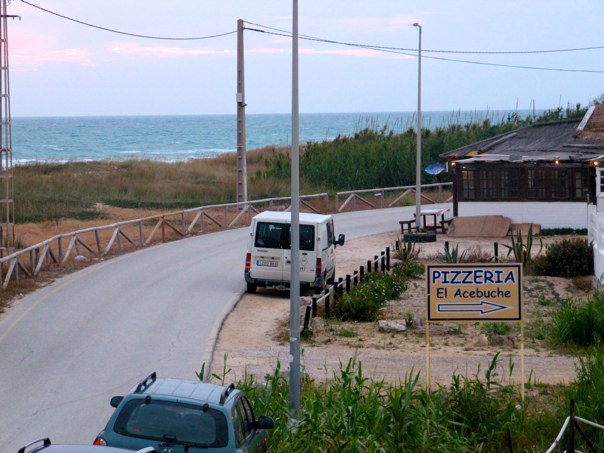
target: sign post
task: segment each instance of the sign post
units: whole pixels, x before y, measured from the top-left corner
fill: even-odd
[[[426,374],[428,389],[430,385],[429,325],[430,321],[521,322],[521,396],[524,401],[524,332],[522,316],[522,265],[517,263],[512,264],[448,264],[428,265],[426,269],[427,289],[426,344]]]

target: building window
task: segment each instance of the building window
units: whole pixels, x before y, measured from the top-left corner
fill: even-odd
[[[474,170],[462,170],[462,180],[463,194],[463,198],[467,200],[475,200],[475,191],[474,174]]]
[[[543,168],[527,168],[527,198],[532,199],[544,199],[545,197],[546,175]]]
[[[563,169],[553,168],[552,171],[552,199],[561,199],[565,200],[570,198],[569,194],[570,172],[568,169]]]
[[[575,183],[574,190],[575,194],[574,198],[578,200],[581,199],[586,199],[588,192],[588,188],[586,178],[586,173],[580,170],[574,170],[575,179]]]
[[[491,169],[484,169],[479,172],[479,193],[477,198],[487,200],[496,199],[497,197],[498,179],[496,171]]]
[[[588,190],[589,184],[588,168],[576,164],[572,165],[532,164],[517,164],[493,163],[491,164],[477,164],[461,169],[461,174],[457,180],[460,185],[457,192],[459,201],[520,201],[524,200],[561,201],[584,201]],[[600,192],[604,194],[604,176],[598,180]]]

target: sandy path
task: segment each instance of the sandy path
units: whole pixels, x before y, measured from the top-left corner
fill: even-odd
[[[221,373],[225,355],[227,368],[231,370],[230,379],[241,378],[246,370],[260,377],[272,373],[279,359],[283,370],[287,370],[288,344],[276,340],[275,337],[287,338],[287,322],[289,311],[289,293],[283,293],[260,290],[258,294],[244,296],[225,321],[220,333],[213,356],[212,371]],[[319,380],[329,378],[340,369],[340,363],[346,364],[350,358],[357,356],[362,363],[366,375],[395,382],[404,379],[406,374],[421,372],[420,380],[424,381],[426,368],[426,350],[423,336],[410,335],[391,335],[389,341],[375,342],[365,342],[359,347],[354,346],[354,338],[347,344],[330,340],[303,342],[303,370],[311,377]],[[430,350],[431,382],[449,383],[453,373],[472,377],[479,369],[481,376],[497,350],[492,347],[471,347],[473,338],[463,338],[450,346],[448,341],[436,340]],[[569,356],[555,355],[548,351],[526,348],[525,353],[525,378],[548,383],[567,382],[575,378],[575,359]],[[397,231],[349,241],[344,247],[337,248],[338,277],[350,273],[389,246],[393,245],[398,236]],[[508,365],[511,359],[514,364],[511,380],[521,381],[520,350],[516,347],[501,350],[499,374],[506,380],[510,379]],[[479,245],[485,250],[492,250],[494,240],[460,239],[448,239],[453,244],[459,244],[460,249]],[[442,251],[445,238],[440,238],[438,243],[421,246],[422,256],[430,256]],[[415,283],[412,288],[417,294],[412,295],[421,303],[424,297],[421,285]],[[365,331],[373,329],[370,325],[365,327]]]

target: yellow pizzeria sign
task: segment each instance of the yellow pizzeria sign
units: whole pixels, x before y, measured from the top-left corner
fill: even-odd
[[[521,321],[522,317],[521,303],[522,295],[522,269],[520,264],[452,264],[448,265],[428,265],[426,274],[427,280],[427,289],[428,321]]]

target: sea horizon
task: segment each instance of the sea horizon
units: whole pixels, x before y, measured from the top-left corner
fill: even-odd
[[[39,162],[61,163],[75,161],[147,159],[170,162],[210,157],[236,151],[236,114],[183,114],[179,115],[97,115],[75,116],[13,116],[12,121],[13,161],[15,165]],[[300,113],[300,143],[332,140],[339,136],[348,136],[367,128],[379,130],[384,128],[395,133],[417,128],[417,112],[361,112],[335,113]],[[255,113],[246,115],[247,151],[269,146],[286,147],[291,145],[291,113]],[[453,111],[422,111],[422,127],[428,129],[481,122],[487,119],[494,123],[505,121],[514,113],[524,117],[543,112],[524,110],[457,110]]]

